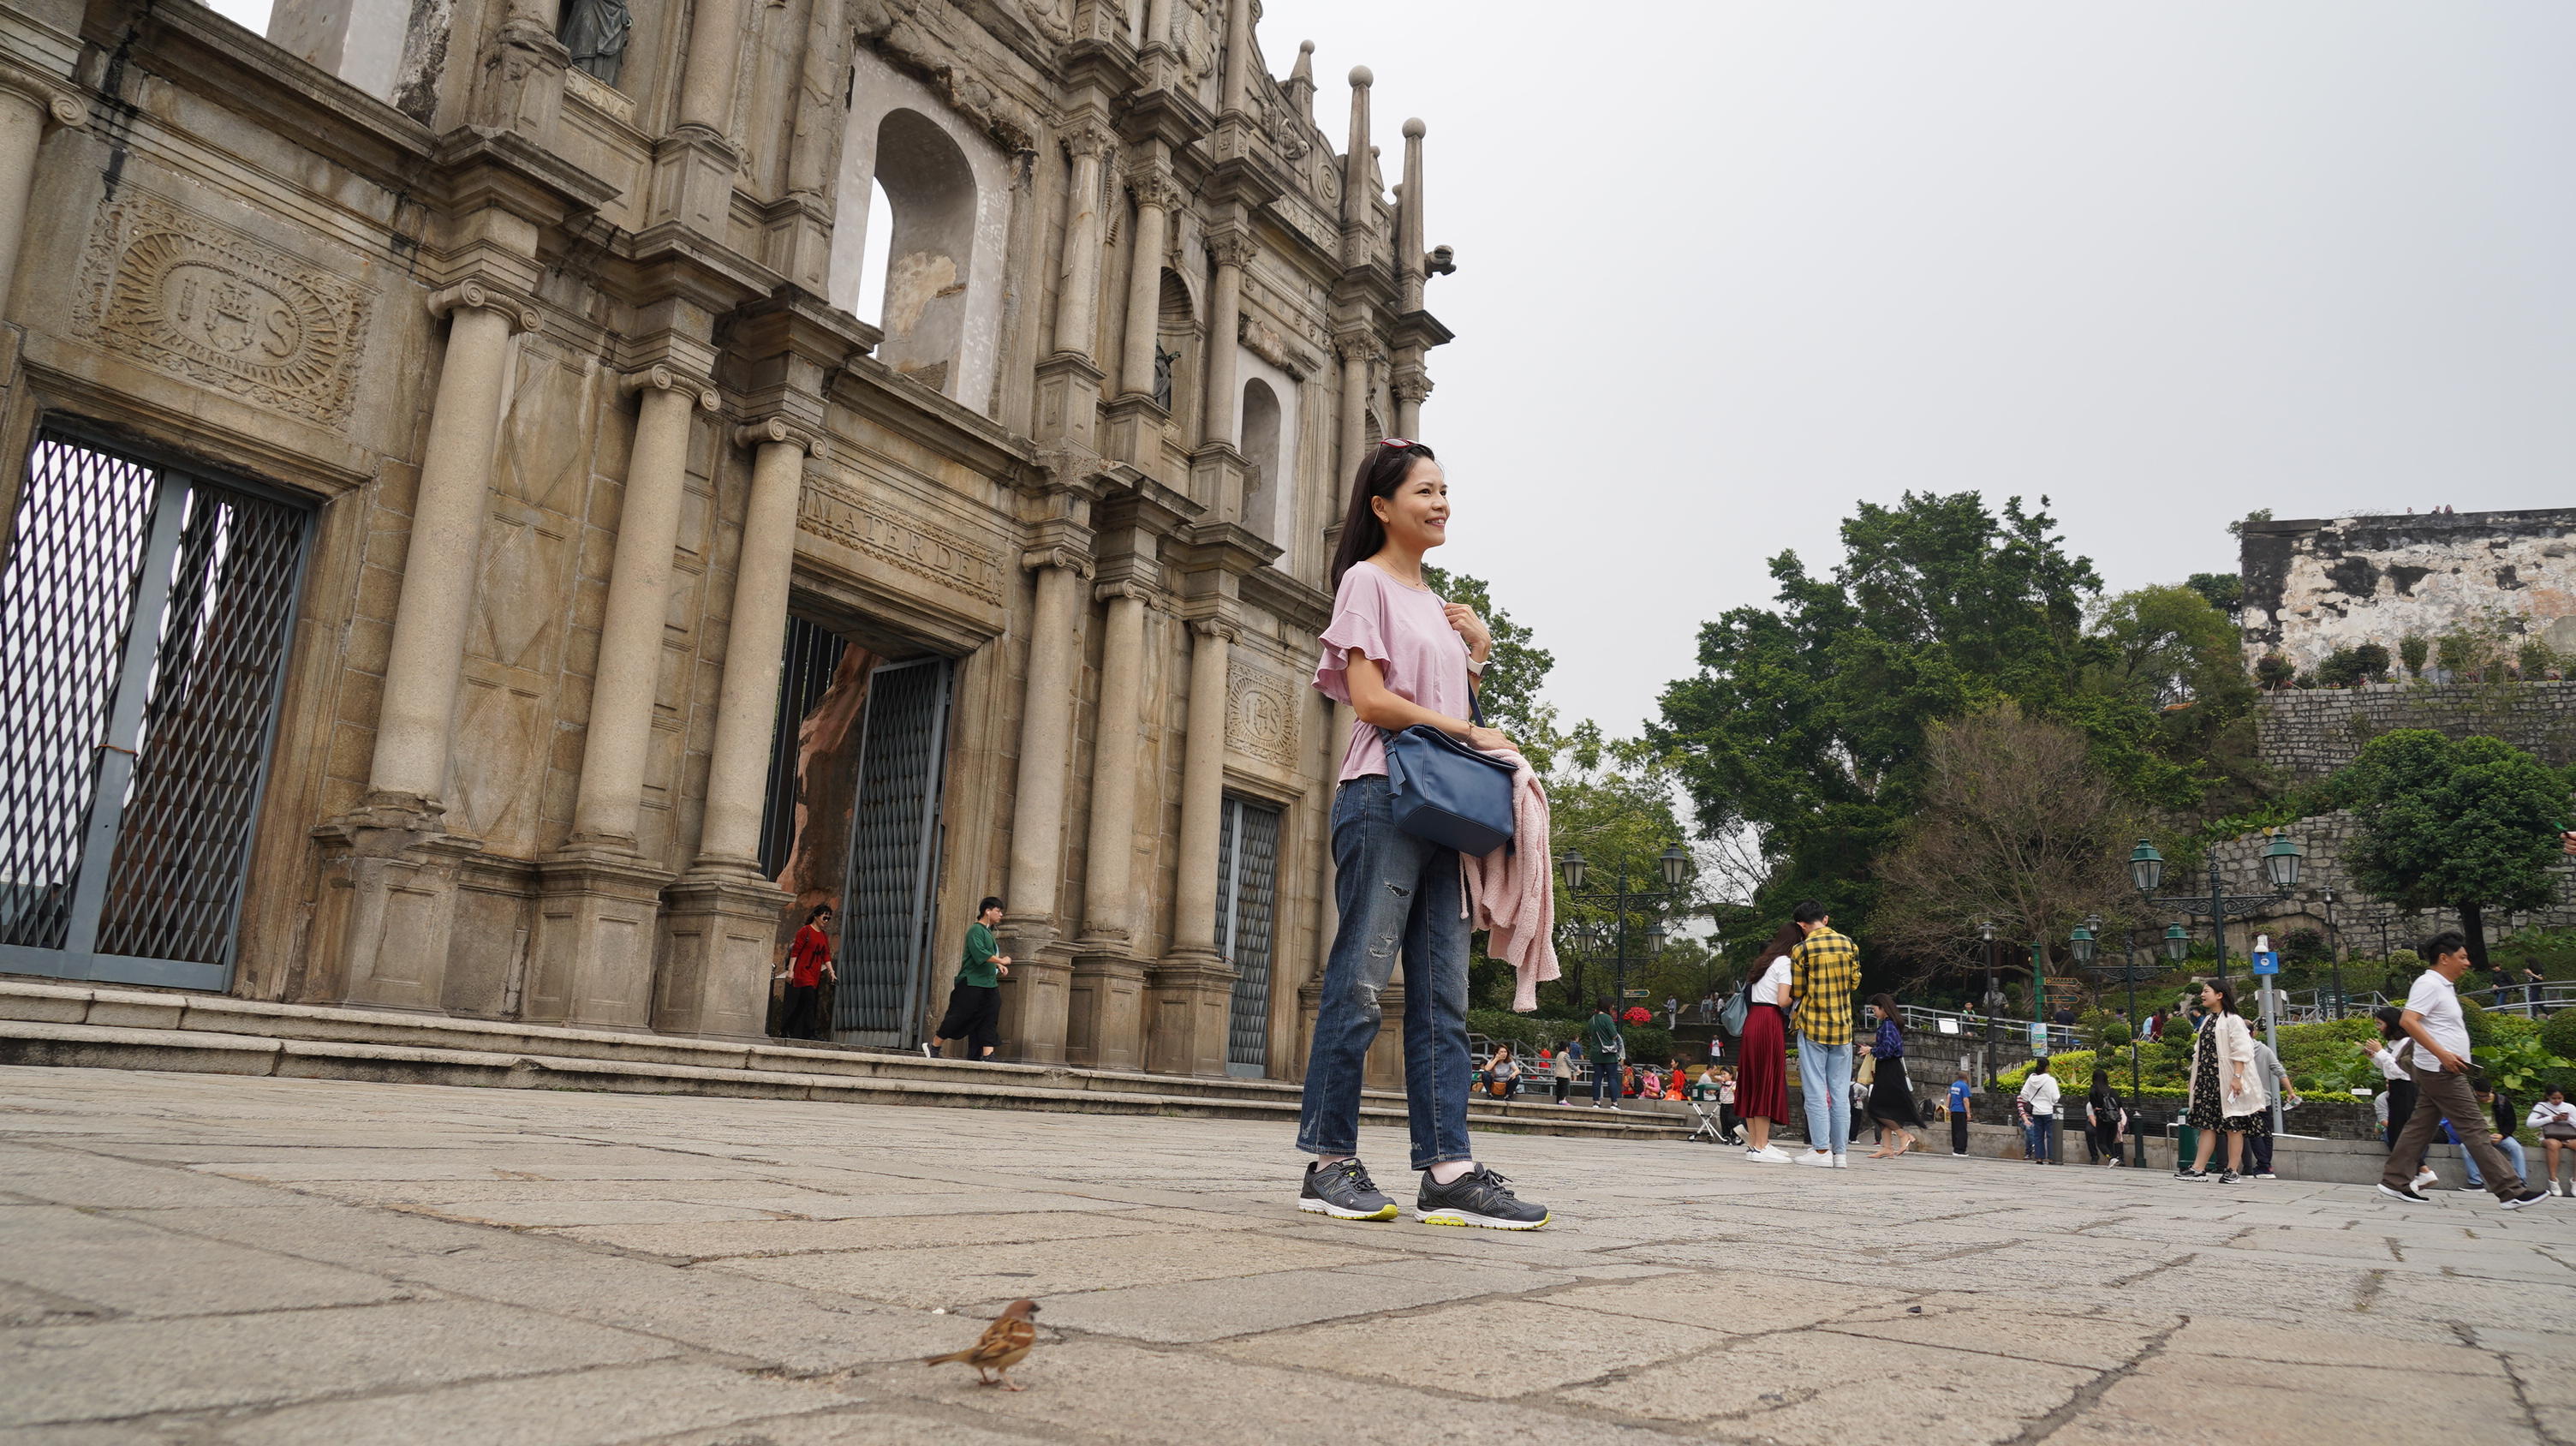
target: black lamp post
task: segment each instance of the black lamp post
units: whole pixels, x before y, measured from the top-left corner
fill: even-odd
[[[2345,1016],[2345,995],[2340,973],[2340,938],[2334,915],[2334,891],[2329,888],[2322,890],[2328,936],[2330,974],[2335,1000],[2332,1018],[2339,1020]]]
[[[2228,919],[2254,917],[2272,908],[2297,885],[2304,851],[2294,840],[2276,832],[2263,854],[2263,862],[2274,891],[2271,895],[2227,895],[2223,875],[2214,851],[2207,864],[2208,896],[2154,896],[2153,891],[2163,876],[2164,860],[2148,839],[2141,839],[2130,860],[2133,883],[2153,908],[2210,919],[2217,960],[2217,980],[2223,988],[2226,982],[2225,924]]]
[[[1614,1020],[1627,1008],[1625,972],[1628,956],[1628,915],[1633,907],[1650,918],[1643,940],[1650,953],[1660,952],[1669,937],[1663,922],[1663,911],[1679,898],[1690,871],[1690,859],[1677,843],[1666,847],[1656,859],[1665,889],[1629,891],[1626,861],[1620,864],[1618,887],[1614,892],[1584,893],[1589,866],[1578,851],[1570,850],[1557,861],[1569,901],[1604,904],[1616,911],[1615,1001]]]
[[[1988,1090],[1995,1087],[1994,1053],[1997,1043],[1995,1025],[1996,991],[1995,974],[1995,925],[1990,921],[1981,921],[1978,927],[1985,954],[1985,985],[1980,1007],[1985,1023],[1985,1083]]]

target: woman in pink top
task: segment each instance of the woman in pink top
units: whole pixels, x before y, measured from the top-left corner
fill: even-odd
[[[1423,581],[1423,555],[1445,541],[1450,513],[1447,482],[1430,448],[1398,437],[1377,445],[1358,470],[1332,570],[1337,597],[1313,683],[1359,715],[1341,765],[1331,820],[1339,928],[1328,959],[1303,1094],[1297,1147],[1317,1157],[1307,1170],[1298,1208],[1340,1219],[1391,1220],[1399,1207],[1376,1188],[1355,1153],[1364,1057],[1381,1026],[1380,998],[1401,956],[1407,1005],[1403,1025],[1413,1169],[1423,1172],[1415,1213],[1423,1222],[1531,1230],[1551,1218],[1544,1207],[1517,1199],[1502,1176],[1475,1163],[1466,1130],[1473,1067],[1465,1023],[1469,938],[1459,854],[1393,825],[1382,734],[1427,724],[1486,751],[1511,747],[1501,733],[1469,722],[1474,690],[1492,646],[1490,631],[1471,609],[1438,599]]]

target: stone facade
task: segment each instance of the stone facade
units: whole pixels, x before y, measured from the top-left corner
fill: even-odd
[[[2278,652],[2306,673],[2337,649],[2377,642],[2395,655],[2404,636],[2435,638],[2454,630],[2497,624],[2518,634],[2539,636],[2561,653],[2576,654],[2576,508],[2249,522],[2242,529],[2240,566],[2244,589],[2242,623],[2248,662]]]
[[[1308,45],[1277,80],[1254,39],[1256,0],[787,0],[759,7],[635,0],[622,57],[573,69],[553,0],[422,0],[403,13],[350,0],[282,0],[265,40],[191,4],[0,0],[0,454],[20,460],[61,429],[309,512],[231,937],[212,969],[241,996],[740,1037],[764,1030],[773,965],[804,906],[892,870],[922,923],[894,919],[889,1040],[926,1034],[979,896],[1007,898],[1003,1039],[1012,1058],[1206,1074],[1300,1070],[1300,1008],[1331,929],[1326,821],[1338,738],[1349,725],[1307,687],[1340,482],[1379,435],[1418,431],[1427,353],[1450,336],[1424,307],[1423,126],[1404,126],[1403,186],[1388,200],[1360,69],[1339,148],[1316,123]],[[1247,1064],[1220,832],[1238,804],[1277,814],[1268,979]],[[936,664],[919,797],[886,793],[866,741],[883,667]],[[0,956],[0,969],[141,978],[100,951]],[[887,918],[843,899],[844,964]],[[50,481],[15,463],[0,478],[9,516]],[[21,861],[11,897],[79,893]],[[867,252],[874,194],[893,209],[888,255]],[[886,854],[884,818],[914,830],[900,859]],[[884,280],[880,315],[854,314],[873,276]],[[811,678],[786,647],[827,647]]]
[[[2489,684],[2388,683],[2343,689],[2297,690],[2263,694],[2258,700],[2257,724],[2262,760],[2291,779],[2322,778],[2351,762],[2368,739],[2399,728],[2431,729],[2456,737],[2489,735],[2532,753],[2556,767],[2576,763],[2576,682],[2543,680]]]

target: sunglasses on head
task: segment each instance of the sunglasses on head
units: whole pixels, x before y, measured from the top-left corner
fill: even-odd
[[[1380,446],[1392,448],[1410,448],[1420,444],[1412,440],[1398,437],[1390,437],[1382,439]]]

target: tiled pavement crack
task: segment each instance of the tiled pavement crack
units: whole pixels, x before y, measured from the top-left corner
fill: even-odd
[[[2133,1375],[2148,1362],[2161,1354],[2172,1337],[2189,1324],[2190,1317],[2186,1316],[2177,1324],[2163,1328],[2123,1365],[2102,1373],[2078,1389],[2065,1404],[2026,1427],[2009,1446],[2032,1446],[2043,1441],[2097,1403],[2115,1385]]]

